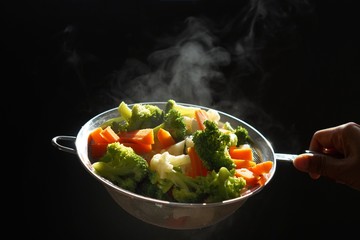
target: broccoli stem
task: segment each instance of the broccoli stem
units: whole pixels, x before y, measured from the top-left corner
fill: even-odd
[[[132,111],[124,101],[122,101],[119,106],[118,109],[120,116],[122,116],[125,120],[125,121],[129,122],[130,119],[132,115]]]

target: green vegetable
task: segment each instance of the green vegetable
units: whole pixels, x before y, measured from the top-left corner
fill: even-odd
[[[190,157],[185,154],[175,156],[168,153],[167,151],[163,153],[154,155],[150,162],[150,168],[156,175],[152,178],[152,183],[158,186],[158,188],[162,190],[163,193],[169,192],[172,197],[174,201],[183,202],[197,202],[201,200],[201,187],[198,183],[196,179],[188,176],[183,173],[191,166]],[[158,194],[156,191],[152,194]]]
[[[158,183],[158,175],[157,173],[153,171],[149,171],[148,177],[144,179],[141,183],[139,183],[135,193],[145,196],[157,199],[162,200],[172,201],[173,199],[169,193],[168,190],[172,187],[172,183],[170,182],[167,183],[167,186],[163,186],[159,184]]]
[[[130,107],[123,101],[119,104],[118,109],[118,111],[120,115],[119,117],[112,118],[108,120],[101,125],[102,128],[106,128],[107,126],[111,126],[112,129],[117,133],[125,131],[127,131],[127,129],[129,125],[129,121],[131,117],[132,113],[132,111]]]
[[[203,177],[203,189],[204,193],[208,196],[204,202],[216,202],[225,200],[235,198],[240,196],[241,189],[246,185],[246,181],[242,178],[234,177],[235,169],[228,170],[227,168],[221,167],[217,173],[213,171],[205,177]]]
[[[251,139],[248,133],[247,129],[239,125],[234,128],[233,128],[229,122],[225,122],[223,126],[223,128],[229,131],[233,134],[235,134],[237,139],[236,140],[236,144],[234,145],[239,146],[245,144],[251,143]]]
[[[205,120],[203,124],[207,127],[203,130],[199,130],[194,133],[193,138],[194,145],[195,149],[199,156],[203,161],[208,170],[212,170],[219,171],[220,167],[225,167],[229,170],[236,167],[229,153],[228,148],[232,144],[232,140],[229,134],[222,133],[215,122],[207,120]]]
[[[161,124],[164,120],[164,111],[157,106],[156,105],[146,104],[134,104],[131,109],[131,113],[130,115],[128,111],[129,109],[124,106],[125,103],[120,106],[122,106],[121,110],[119,107],[119,112],[123,118],[127,123],[126,125],[127,131],[129,131],[147,128],[153,128]]]
[[[115,184],[121,187],[130,191],[135,191],[137,186],[141,181],[147,177],[149,171],[149,167],[147,161],[142,157],[136,154],[131,147],[127,147],[117,142],[114,143],[108,144],[106,154],[91,166],[95,167],[94,168],[96,173],[101,176],[109,180]]]
[[[187,106],[177,104],[175,100],[171,99],[169,99],[166,104],[165,109],[165,113],[167,113],[172,109],[174,109],[178,111],[183,116],[185,116],[193,118],[195,117],[195,111],[199,109],[200,108]]]
[[[239,125],[234,129],[234,133],[237,137],[237,146],[238,146],[252,142],[251,141],[251,139],[248,133],[247,129]]]
[[[128,124],[125,119],[121,116],[120,117],[112,118],[104,122],[101,126],[104,130],[107,126],[110,126],[113,130],[114,132],[118,133],[127,130]]]
[[[119,104],[118,109],[118,111],[120,115],[127,123],[131,117],[132,113],[132,111],[130,107],[123,101]]]
[[[176,142],[178,142],[185,139],[186,133],[187,131],[183,116],[182,116],[180,112],[174,109],[170,109],[166,114],[164,120],[164,129],[170,132],[170,133]]]
[[[206,176],[198,176],[194,178],[185,174],[186,170],[190,163],[187,155],[174,156],[165,151],[164,153],[154,155],[150,163],[151,174],[149,174],[151,180],[144,183],[144,188],[147,187],[148,189],[141,188],[141,193],[146,194],[146,196],[154,197],[160,199],[167,199],[171,197],[173,201],[187,203],[214,202],[225,200],[240,196],[240,190],[245,186],[246,182],[243,178],[234,177],[235,169],[229,170],[222,166],[217,173],[214,169],[211,173]]]
[[[187,135],[187,130],[186,125],[184,121],[184,117],[182,116],[180,112],[174,109],[170,109],[165,115],[164,118],[164,122],[154,128],[154,132],[156,133],[159,128],[162,128],[168,131],[177,143],[178,142],[184,140],[186,135]]]
[[[200,203],[205,202],[207,203],[218,202],[234,198],[239,197],[242,189],[246,184],[246,181],[242,178],[234,177],[235,169],[229,170],[223,166],[218,172],[213,171],[206,176],[199,176],[195,178],[190,177],[184,174],[175,168],[174,171],[167,172],[164,178],[160,178],[157,172],[153,172],[152,184],[147,185],[148,189],[146,195],[152,197],[159,197],[159,199],[171,199],[172,201],[186,203]]]
[[[200,177],[196,178],[193,178],[182,173],[178,171],[173,171],[175,172],[170,172],[166,174],[166,178],[162,180],[165,181],[172,182],[173,186],[171,189],[171,194],[175,201],[179,202],[188,203],[193,203],[202,202],[204,198],[203,192],[203,188],[200,181]]]

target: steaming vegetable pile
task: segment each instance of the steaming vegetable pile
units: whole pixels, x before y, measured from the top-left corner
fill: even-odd
[[[254,187],[263,185],[266,181],[273,162],[267,161],[256,163],[253,156],[252,143],[246,128],[239,126],[233,126],[228,122],[222,122],[219,113],[212,109],[205,110],[200,108],[181,105],[170,98],[163,109],[155,105],[147,104],[135,104],[130,107],[125,102],[121,102],[118,108],[119,116],[111,119],[92,131],[89,136],[89,155],[92,161],[92,165],[96,173],[122,188],[141,195],[162,200],[185,203],[209,203],[222,201],[238,197],[246,191]]]

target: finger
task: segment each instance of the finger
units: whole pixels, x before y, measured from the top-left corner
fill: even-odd
[[[327,153],[325,149],[336,149],[337,141],[337,136],[338,132],[336,128],[326,128],[328,129],[319,130],[315,132],[311,140],[309,148],[310,150],[321,153]]]
[[[320,174],[312,173],[310,171],[309,175],[311,178],[315,180],[320,178],[321,175]]]
[[[360,131],[360,127],[358,123],[350,122],[338,126],[325,129],[315,132],[310,143],[309,149],[316,152],[324,153],[328,155],[339,156],[344,155],[344,139],[351,138],[357,138],[352,135],[358,135]]]
[[[340,166],[342,162],[340,159],[337,159],[327,155],[321,154],[305,153],[307,154],[302,154],[298,156],[298,157],[294,159],[293,164],[298,170],[309,173],[312,178],[316,179],[320,177],[320,176],[324,176],[328,177],[332,179],[336,179],[339,172],[338,171]]]
[[[305,153],[307,154],[302,154],[297,156],[293,161],[293,165],[299,170],[303,172],[309,172],[309,164],[310,158],[311,158],[313,154],[311,153]]]

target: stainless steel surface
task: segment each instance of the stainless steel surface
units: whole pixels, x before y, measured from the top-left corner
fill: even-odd
[[[276,160],[285,161],[291,161],[291,162],[299,155],[294,154],[280,153],[275,153],[275,156]]]
[[[52,139],[52,144],[60,150],[66,152],[76,154],[76,149],[65,145],[60,143],[61,141],[72,142],[70,143],[75,143],[76,139],[76,137],[72,136],[57,136]]]

